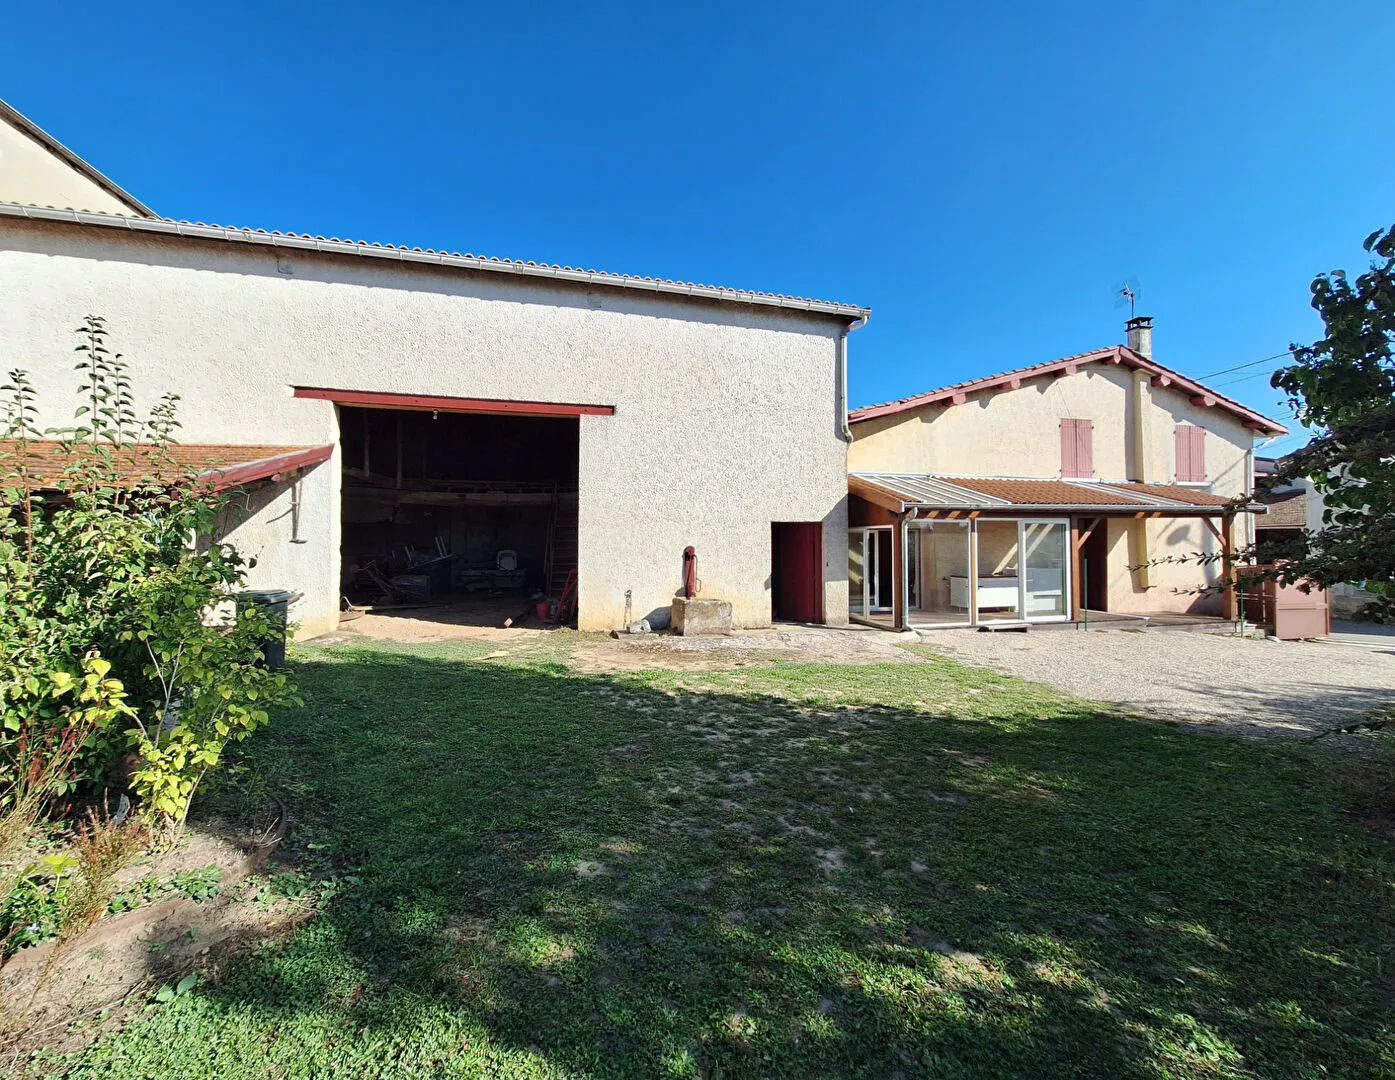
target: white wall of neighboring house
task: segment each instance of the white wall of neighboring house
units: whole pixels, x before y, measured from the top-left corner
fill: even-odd
[[[0,221],[0,353],[9,365],[28,368],[41,394],[44,425],[69,422],[74,379],[71,330],[90,312],[106,317],[114,348],[125,354],[143,408],[168,390],[180,394],[181,442],[300,445],[338,442],[335,405],[291,396],[296,385],[384,392],[612,405],[615,415],[580,417],[580,620],[586,630],[620,626],[630,590],[635,618],[668,606],[680,579],[682,549],[697,547],[705,594],[731,600],[736,626],[761,626],[771,622],[771,521],[820,521],[825,527],[825,608],[831,622],[846,613],[846,447],[838,430],[839,342],[849,320],[830,315],[644,293],[611,287],[555,284],[515,275],[461,271],[305,252],[282,254],[260,245],[205,241],[8,218]],[[285,484],[233,531],[232,540],[259,560],[251,584],[305,591],[295,613],[305,634],[327,630],[338,620],[341,465],[337,457],[308,471],[299,487],[301,544],[291,543],[291,488]]]
[[[1310,479],[1303,478],[1300,482],[1305,492],[1304,508],[1305,512],[1305,528],[1311,532],[1319,531],[1326,527],[1325,516],[1325,503],[1321,494]]]

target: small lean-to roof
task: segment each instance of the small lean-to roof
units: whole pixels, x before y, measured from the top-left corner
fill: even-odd
[[[1279,528],[1302,529],[1307,527],[1306,506],[1307,492],[1302,488],[1261,497],[1269,508],[1269,512],[1262,521],[1256,523],[1259,528]]]
[[[900,473],[850,473],[849,492],[897,512],[913,509],[992,512],[1086,512],[1130,514],[1155,513],[1173,516],[1213,516],[1227,507],[1263,513],[1263,505],[1234,506],[1234,501],[1204,491],[1172,485],[1002,477],[958,477]]]
[[[153,211],[135,198],[28,118],[0,98],[0,120],[6,121],[29,137],[101,188],[139,213],[150,218],[159,217]]]
[[[1070,374],[1089,364],[1102,363],[1126,366],[1151,373],[1155,385],[1169,386],[1191,395],[1194,403],[1222,408],[1240,418],[1246,426],[1266,435],[1278,435],[1288,433],[1285,427],[1200,383],[1144,357],[1125,346],[1114,346],[1061,358],[943,387],[894,401],[864,407],[850,411],[849,422],[853,424],[917,409],[927,405],[945,402],[955,405],[965,403],[968,394],[985,391],[1016,389],[1026,380],[1059,373]]]
[[[147,481],[176,482],[191,478],[210,485],[216,491],[282,475],[323,462],[333,454],[333,445],[301,446],[197,444],[173,444],[160,450],[147,443],[110,448],[111,469],[119,483],[132,485]],[[58,441],[32,441],[27,444],[25,462],[33,486],[40,487],[57,481],[73,460]],[[17,454],[19,443],[0,440],[0,462],[9,473],[9,459]]]
[[[401,263],[429,265],[453,269],[508,274],[571,283],[783,309],[834,316],[853,323],[870,317],[870,308],[824,300],[550,264],[379,243],[160,218],[140,218],[0,202],[0,218],[6,218],[95,227],[183,239],[208,240],[257,245],[283,250],[363,257]]]

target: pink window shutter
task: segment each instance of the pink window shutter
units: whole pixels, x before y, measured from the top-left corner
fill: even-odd
[[[1196,426],[1180,424],[1175,427],[1176,480],[1180,482],[1204,482],[1206,478],[1205,457],[1205,429]]]
[[[1093,422],[1088,420],[1074,419],[1061,419],[1060,426],[1062,462],[1061,475],[1068,478],[1093,478],[1092,444]]]

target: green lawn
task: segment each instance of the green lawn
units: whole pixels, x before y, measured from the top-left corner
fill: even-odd
[[[1383,766],[1351,763],[1302,747],[1276,748],[1128,720],[1036,687],[947,662],[866,667],[750,665],[723,672],[570,673],[557,643],[537,652],[478,662],[486,646],[347,646],[297,652],[305,703],[239,749],[240,785],[281,794],[293,815],[287,853],[341,879],[320,915],[282,943],[260,947],[211,984],[156,1005],[57,1070],[70,1078],[411,1077],[1371,1077],[1395,1074],[1392,850],[1371,825]]]

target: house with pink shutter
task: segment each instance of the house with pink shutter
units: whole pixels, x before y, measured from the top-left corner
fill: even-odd
[[[851,619],[901,629],[965,626],[993,627],[1096,619],[1193,615],[1234,618],[1236,598],[1223,587],[1230,555],[1254,540],[1254,517],[1266,508],[1254,499],[1255,440],[1285,433],[1284,426],[1153,360],[1151,318],[1135,317],[1126,324],[1126,343],[1020,368],[849,413],[849,590]],[[1198,551],[1220,557],[1208,564],[1191,557]]]

